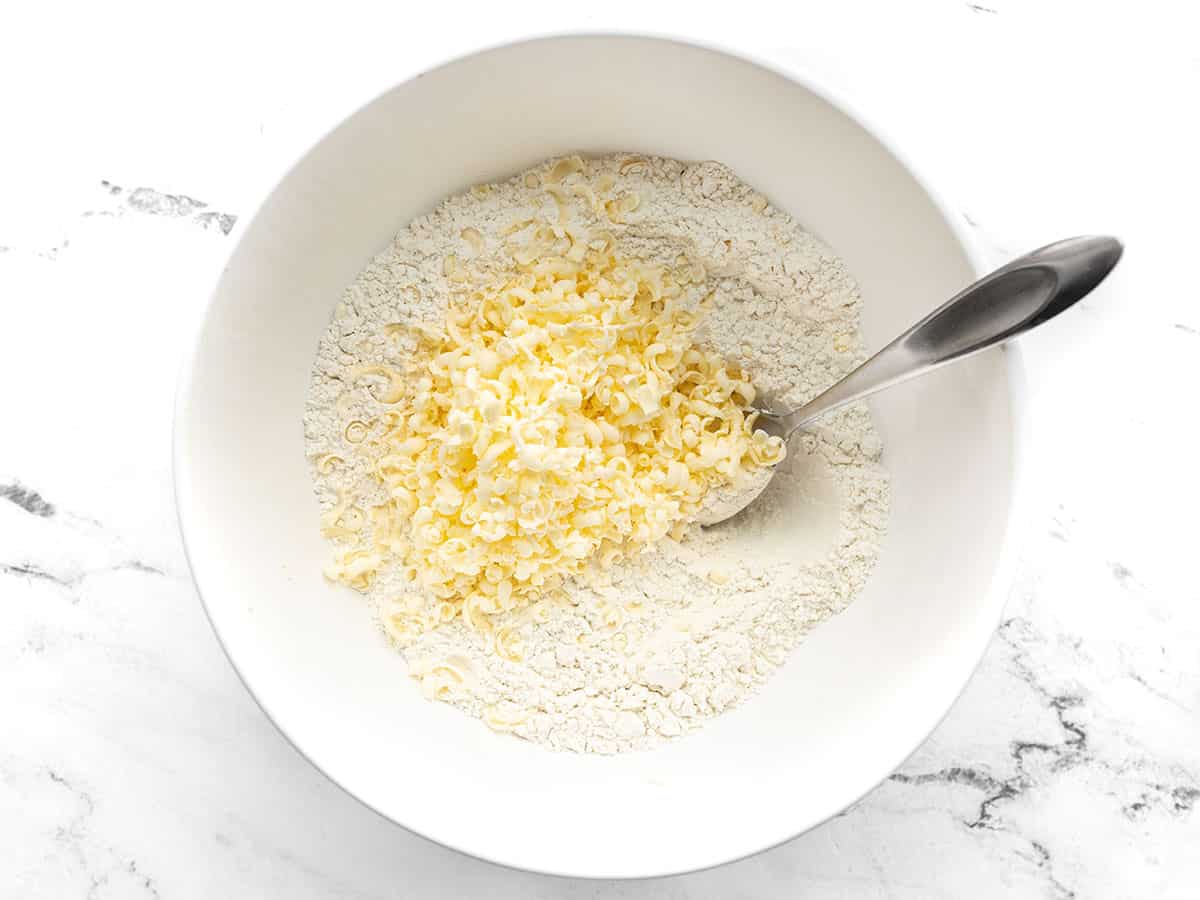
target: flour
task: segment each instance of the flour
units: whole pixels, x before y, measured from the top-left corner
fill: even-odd
[[[851,602],[871,574],[886,527],[889,483],[879,460],[882,449],[864,405],[833,412],[809,433],[793,436],[787,457],[761,497],[747,511],[711,529],[691,525],[679,542],[667,540],[594,582],[570,584],[569,600],[503,614],[495,623],[508,637],[503,650],[459,620],[398,640],[409,670],[426,692],[483,719],[491,727],[559,749],[607,753],[644,748],[688,732],[749,697],[813,627]],[[346,368],[362,364],[398,364],[414,347],[401,326],[440,321],[453,288],[449,258],[500,278],[512,265],[503,247],[506,237],[532,219],[609,231],[623,256],[692,271],[689,298],[713,298],[697,337],[751,374],[763,405],[791,407],[808,400],[862,361],[858,289],[834,253],[722,165],[614,155],[558,178],[552,161],[498,185],[483,186],[451,199],[404,230],[348,287],[319,346],[305,418],[306,449],[315,462],[336,454],[342,464],[314,467],[317,495],[326,510],[351,491],[370,504],[385,499],[363,464],[347,451],[347,425],[372,421],[383,408],[364,385],[345,379]],[[386,633],[400,593],[398,576],[385,567],[366,593]],[[604,213],[604,199],[632,196],[612,223]]]

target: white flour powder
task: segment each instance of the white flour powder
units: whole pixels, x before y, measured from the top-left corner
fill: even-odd
[[[881,447],[864,405],[831,414],[810,432],[796,437],[767,490],[746,512],[714,528],[691,527],[681,542],[666,541],[636,560],[614,566],[607,584],[572,585],[571,602],[523,609],[496,618],[516,639],[509,659],[458,620],[406,640],[401,650],[411,672],[430,693],[484,719],[491,727],[560,749],[608,753],[639,748],[688,732],[751,695],[812,627],[849,604],[873,569],[887,521],[888,482],[879,461]],[[342,436],[349,421],[371,421],[383,409],[364,385],[344,378],[348,366],[397,363],[414,345],[384,335],[385,325],[441,322],[449,294],[446,258],[468,259],[476,269],[504,274],[509,263],[499,248],[511,226],[535,217],[608,230],[621,256],[669,266],[691,265],[694,295],[714,293],[713,307],[697,336],[748,372],[768,405],[795,406],[812,397],[862,360],[857,287],[831,251],[718,162],[687,164],[659,158],[615,156],[594,160],[561,181],[564,195],[636,193],[641,202],[618,225],[597,216],[591,203],[561,204],[541,184],[552,162],[509,180],[454,197],[401,232],[346,291],[318,351],[305,420],[307,451],[314,460],[333,452],[349,462],[326,473],[314,467],[318,497],[328,509],[341,491],[383,500],[364,463],[355,461]],[[400,593],[398,576],[384,567],[367,594],[382,624],[387,622]]]

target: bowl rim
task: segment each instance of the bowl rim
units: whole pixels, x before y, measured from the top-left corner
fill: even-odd
[[[949,714],[971,682],[1002,619],[1010,587],[1014,580],[1020,541],[1028,523],[1030,507],[1026,475],[1030,443],[1027,376],[1021,349],[1013,342],[990,352],[1003,353],[1012,420],[1012,472],[1009,511],[997,560],[986,595],[995,623],[976,651],[976,659],[962,685],[917,743],[903,750],[891,766],[870,776],[868,788],[824,817],[753,850],[721,857],[698,867],[615,875],[519,866],[491,856],[484,850],[461,846],[451,838],[428,834],[415,825],[399,820],[345,786],[306,752],[275,716],[234,659],[205,596],[188,538],[191,505],[183,431],[185,415],[196,377],[195,365],[219,286],[250,225],[258,219],[264,205],[311,152],[348,121],[402,85],[475,56],[507,48],[550,41],[581,39],[636,39],[668,43],[729,57],[792,81],[843,114],[874,138],[924,192],[962,249],[976,277],[988,270],[981,250],[965,218],[956,212],[948,197],[898,145],[889,132],[848,96],[821,85],[801,64],[777,60],[734,43],[642,29],[549,29],[464,49],[436,64],[414,66],[305,142],[273,180],[263,179],[263,188],[251,197],[247,213],[238,217],[224,261],[208,289],[203,313],[197,318],[179,372],[173,410],[171,461],[176,515],[186,560],[202,607],[219,646],[244,688],[276,731],[311,766],[346,795],[382,819],[417,836],[463,854],[504,868],[558,877],[583,879],[638,880],[701,872],[758,855],[789,842],[835,818],[870,794],[924,745]]]

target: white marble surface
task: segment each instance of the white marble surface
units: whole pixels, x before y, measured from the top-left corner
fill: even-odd
[[[1187,898],[1200,891],[1200,599],[1194,575],[1200,503],[1196,467],[1200,308],[1187,264],[1195,257],[1200,61],[1187,3],[949,2],[885,4],[804,3],[786,14],[750,3],[653,11],[640,4],[496,4],[491,12],[340,3],[319,15],[248,5],[195,4],[190,14],[106,4],[7,15],[0,54],[0,327],[0,402],[0,895],[23,898],[490,897]],[[1028,475],[1037,511],[1003,624],[977,674],[946,721],[900,772],[839,818],[782,847],[715,871],[649,883],[570,882],[503,870],[435,846],[376,817],[325,781],[279,737],[240,685],[213,638],[189,578],[174,520],[168,452],[175,370],[227,244],[225,232],[268,174],[323,127],[412,65],[535,29],[612,25],[713,37],[800,65],[865,108],[945,185],[995,261],[1068,233],[1109,230],[1127,240],[1128,256],[1110,285],[1027,342],[1036,444]]]

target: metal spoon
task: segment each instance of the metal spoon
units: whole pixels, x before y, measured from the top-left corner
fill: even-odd
[[[1108,275],[1122,255],[1123,246],[1116,238],[1087,236],[1062,240],[1029,253],[988,274],[939,307],[838,382],[800,408],[780,415],[761,410],[756,427],[784,439],[834,409],[1017,337],[1046,322],[1087,295]],[[704,526],[725,520],[750,504],[771,480],[763,477],[713,508],[702,508],[698,519]]]

